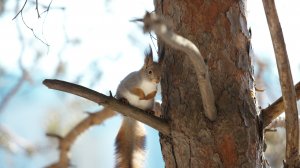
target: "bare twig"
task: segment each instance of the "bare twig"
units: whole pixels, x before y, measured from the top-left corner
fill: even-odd
[[[282,113],[284,112],[284,109],[283,98],[281,97],[276,100],[276,101],[266,108],[261,111],[261,114],[260,114],[263,121],[263,125],[264,129],[266,127],[275,119]],[[299,82],[295,85],[296,95],[297,100],[299,100],[300,98],[300,82]]]
[[[213,122],[217,117],[217,111],[215,105],[215,100],[207,68],[202,56],[199,50],[192,42],[185,38],[176,34],[169,28],[163,23],[162,19],[158,17],[155,13],[149,13],[147,12],[143,19],[138,19],[144,22],[144,32],[148,32],[152,30],[156,33],[159,38],[172,47],[186,53],[188,57],[193,65],[196,73],[197,74],[198,84],[200,91],[202,99],[205,112],[205,116],[209,118]]]
[[[127,116],[144,123],[159,131],[164,134],[168,135],[170,132],[170,128],[167,122],[164,120],[160,118],[150,115],[146,112],[140,109],[130,105],[124,104],[119,101],[113,97],[107,96],[87,88],[82,86],[71,83],[65,82],[66,81],[54,80],[47,79],[43,81],[44,86],[45,85],[49,88],[66,92],[74,94],[92,101],[99,104],[103,105],[104,107],[108,107],[113,110],[121,113]]]
[[[34,28],[29,27],[25,21],[23,15],[23,11],[28,1],[29,0],[25,0],[25,1],[21,9],[20,9],[12,20],[16,19],[20,14],[21,16],[22,21],[26,27],[30,30],[31,30],[31,31],[35,38],[39,40],[39,41],[43,43],[47,46],[49,47],[50,45],[39,37],[38,37],[33,29]],[[38,0],[35,0],[37,13],[38,14],[38,18],[40,18],[41,13],[40,15],[38,5]],[[51,0],[50,4],[49,4],[47,9],[46,12],[48,12],[51,4],[52,2]],[[46,11],[42,12],[42,15],[44,12]]]
[[[26,5],[28,0],[25,0],[25,1],[22,7],[15,16],[12,20],[16,19],[19,14],[22,13],[22,12]]]
[[[48,6],[47,7],[46,11],[49,11],[51,5],[53,1],[54,0],[51,0]],[[66,9],[63,7],[59,9],[64,9],[62,10]]]
[[[36,4],[34,5],[36,5],[36,9],[38,17],[39,18],[40,18],[39,7],[39,5],[38,0],[36,0]]]
[[[38,18],[40,18],[42,14],[48,12],[52,3],[53,0],[51,0],[49,4],[47,6],[45,5],[40,5],[44,8],[46,8],[46,10],[41,13],[40,14],[39,9],[40,3],[39,5],[38,0],[34,0],[36,1],[34,2],[29,1],[32,3],[35,3],[35,7],[37,12]],[[29,0],[25,0],[25,1],[22,7],[13,18],[12,20],[16,19],[18,16],[18,15],[22,13],[28,1]],[[63,10],[66,8],[62,7],[57,7],[54,9],[58,9]]]
[[[102,123],[107,119],[113,117],[116,113],[113,111],[109,109],[105,108],[105,109],[95,113],[89,113],[89,116],[84,119],[72,129],[71,130],[64,138],[59,135],[47,133],[47,137],[48,136],[55,138],[59,141],[59,151],[60,153],[58,162],[52,164],[47,168],[56,168],[67,167],[70,163],[68,155],[69,149],[70,151],[71,146],[79,135],[81,134],[89,128],[94,125],[97,125]]]
[[[32,33],[36,39],[37,39],[48,47],[51,46],[46,42],[42,40],[42,39],[38,37],[34,31],[34,29],[28,26],[25,21],[23,15],[22,11],[21,13],[21,18],[25,26],[30,30],[31,30]]]
[[[279,75],[282,93],[284,108],[285,106],[285,110],[286,118],[285,116],[286,124],[286,165],[291,167],[295,166],[298,160],[299,148],[299,127],[298,114],[296,102],[296,94],[291,73],[288,57],[286,49],[283,35],[281,27],[277,13],[274,0],[263,0],[263,4],[266,15],[275,53],[278,71],[279,71]]]
[[[49,12],[51,6],[51,9],[51,10],[55,10],[53,9],[60,10],[65,10],[65,7],[59,6],[54,6],[54,7],[50,5],[52,5],[53,0],[51,0],[48,5],[46,5],[39,3],[38,6],[42,7],[43,11],[42,9],[42,12],[39,13],[41,17],[44,13]],[[31,4],[36,4],[36,0],[32,1],[33,0],[29,1]]]
[[[51,133],[47,133],[45,134],[49,137],[56,138],[59,140],[62,140],[64,138],[62,136],[55,134]]]
[[[154,42],[154,40],[158,41],[157,40],[151,33],[150,31],[149,34],[149,35],[152,43],[154,47],[155,51],[157,51],[156,46]]]

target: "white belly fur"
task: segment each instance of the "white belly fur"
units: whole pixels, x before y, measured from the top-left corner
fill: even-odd
[[[128,91],[126,91],[123,96],[123,97],[127,99],[130,104],[134,106],[144,110],[151,109],[153,104],[153,100],[139,100],[139,97],[133,94]]]
[[[130,104],[141,109],[145,110],[152,109],[154,101],[152,100],[139,100],[139,97],[133,94],[128,91],[127,91],[122,94],[122,97],[126,98]],[[138,87],[144,91],[145,95],[146,95],[156,90],[156,88],[157,84],[155,83],[150,82],[146,81],[143,81]]]
[[[145,95],[146,95],[158,89],[155,88],[157,88],[157,84],[152,82],[147,81],[143,81],[140,85],[139,88],[140,88],[144,91]]]

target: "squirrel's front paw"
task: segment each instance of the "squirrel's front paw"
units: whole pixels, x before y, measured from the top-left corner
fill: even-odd
[[[155,112],[152,110],[145,110],[148,114],[153,115],[155,115]]]
[[[119,98],[121,99],[117,99],[124,104],[127,104],[128,106],[129,102],[126,98]]]

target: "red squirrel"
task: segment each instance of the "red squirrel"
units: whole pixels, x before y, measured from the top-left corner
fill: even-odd
[[[133,72],[126,76],[120,83],[117,90],[116,97],[118,99],[126,99],[130,105],[137,107],[146,111],[152,111],[154,107],[154,98],[156,94],[158,84],[161,78],[161,65],[162,59],[160,59],[158,63],[153,61],[153,57],[152,52],[150,47],[150,52],[145,54],[146,55],[143,67],[138,71]],[[120,129],[116,138],[115,144],[116,148],[116,168],[138,168],[143,167],[143,164],[145,156],[145,138],[146,134],[145,129],[143,124],[129,117],[123,116],[123,121]]]
[[[116,94],[116,98],[122,101],[139,108],[148,112],[153,112],[154,106],[154,98],[156,94],[158,84],[161,78],[161,66],[163,58],[163,53],[160,57],[158,62],[154,62],[151,47],[150,48],[150,52],[145,53],[145,58],[143,67],[139,71],[135,71],[129,74],[122,80],[118,86]],[[145,129],[143,124],[129,117],[123,116],[123,121],[116,138],[115,143],[116,164],[115,167],[118,168],[138,168],[143,167],[145,156],[145,139],[146,134]],[[116,114],[114,111],[108,108],[104,108],[101,113],[105,114],[103,120],[104,120],[113,116]]]

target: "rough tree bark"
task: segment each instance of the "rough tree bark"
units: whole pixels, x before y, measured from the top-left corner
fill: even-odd
[[[261,123],[257,116],[258,112],[253,94],[255,92],[253,74],[253,68],[249,54],[249,41],[250,35],[247,29],[247,23],[245,15],[245,9],[246,1],[240,0],[221,0],[217,1],[209,0],[155,0],[155,12],[165,18],[171,25],[175,32],[185,37],[195,43],[200,50],[206,61],[209,71],[212,85],[216,100],[216,105],[218,112],[217,120],[214,122],[209,121],[204,115],[203,105],[201,103],[201,96],[198,88],[196,75],[190,61],[183,54],[172,49],[166,48],[166,56],[163,68],[162,87],[163,102],[162,109],[169,121],[171,128],[171,136],[161,136],[160,140],[164,159],[167,168],[223,167],[227,168],[242,167],[261,167],[262,161],[262,128]]]

